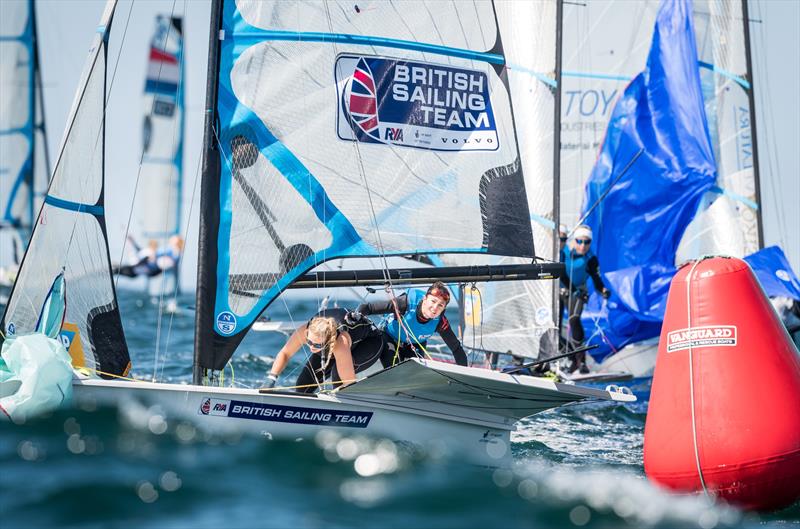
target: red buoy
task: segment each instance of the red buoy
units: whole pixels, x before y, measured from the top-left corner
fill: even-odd
[[[674,491],[708,493],[747,509],[770,510],[787,506],[800,499],[800,356],[748,265],[740,259],[715,257],[692,262],[682,267],[675,276],[670,287],[647,415],[644,442],[644,469],[650,479]]]

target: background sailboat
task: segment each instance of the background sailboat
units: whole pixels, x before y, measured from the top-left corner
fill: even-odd
[[[593,343],[601,345],[596,355],[599,360],[631,343],[640,344],[625,353],[640,357],[642,364],[632,368],[643,375],[654,366],[655,340],[660,329],[667,283],[676,264],[711,252],[742,257],[759,249],[763,243],[758,179],[753,100],[746,3],[703,1],[660,4],[662,11],[676,5],[686,10],[693,46],[680,52],[689,73],[684,89],[697,83],[702,94],[691,111],[706,125],[692,134],[709,145],[703,152],[704,168],[676,145],[689,139],[688,129],[663,132],[674,143],[684,176],[697,169],[695,181],[703,186],[698,196],[665,193],[644,204],[631,183],[646,187],[648,168],[640,165],[650,157],[668,159],[668,147],[649,147],[621,180],[615,181],[634,154],[623,150],[626,120],[645,119],[642,114],[626,113],[626,101],[634,101],[634,69],[640,67],[649,48],[651,22],[660,11],[657,2],[639,2],[635,10],[622,9],[618,3],[569,7],[564,24],[587,30],[565,43],[563,175],[565,193],[561,215],[570,225],[585,217],[595,231],[594,251],[598,254],[604,276],[616,294],[606,306],[594,295],[582,318]],[[607,23],[629,31],[605,36],[611,41],[599,41],[599,28]],[[592,169],[586,185],[586,196],[582,198],[584,177]],[[649,62],[647,71],[653,80],[655,63]],[[662,255],[654,253],[659,244],[666,250]],[[685,115],[675,107],[671,110],[676,117]],[[669,227],[659,225],[669,218]],[[602,146],[596,166],[595,155]],[[670,47],[669,38],[661,46]],[[683,88],[671,86],[675,93]]]
[[[47,152],[38,43],[34,0],[16,2],[5,2],[0,5],[0,306],[5,304],[10,287],[16,276],[18,266],[27,245],[50,175],[49,159]]]
[[[183,142],[185,115],[184,102],[184,63],[182,18],[177,16],[157,15],[149,52],[147,74],[144,91],[143,151],[137,200],[135,233],[141,246],[155,239],[159,248],[166,248],[170,237],[182,235],[183,183]],[[179,286],[178,267],[169,271],[173,283],[172,288],[158,280],[162,290],[170,294]],[[148,289],[152,294],[154,289],[148,283]]]

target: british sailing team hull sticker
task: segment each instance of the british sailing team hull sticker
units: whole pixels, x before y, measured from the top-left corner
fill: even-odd
[[[205,397],[202,402],[198,414],[288,423],[357,428],[367,428],[374,412],[364,412],[298,407]]]
[[[436,64],[361,55],[340,55],[335,62],[335,77],[338,97],[337,134],[341,140],[449,151],[493,151],[499,148],[498,139],[489,91],[489,79],[485,72]]]

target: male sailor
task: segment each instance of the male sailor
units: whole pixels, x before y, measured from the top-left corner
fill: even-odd
[[[436,281],[425,291],[418,289],[413,289],[393,300],[382,302],[364,303],[358,307],[357,312],[364,315],[379,314],[388,314],[380,325],[387,339],[387,345],[382,362],[386,365],[392,365],[409,358],[425,356],[425,348],[428,340],[435,332],[439,334],[451,351],[458,365],[468,366],[467,357],[444,312],[450,298],[450,292],[442,281]]]
[[[273,388],[291,358],[304,344],[312,353],[296,381],[294,389],[302,393],[312,393],[321,388],[326,379],[330,379],[335,387],[344,386],[355,381],[355,374],[368,368],[380,359],[385,346],[385,341],[383,335],[368,318],[354,313],[343,308],[323,309],[295,331],[278,353],[267,377],[266,388]]]
[[[585,225],[580,225],[574,231],[561,251],[560,260],[565,264],[566,274],[561,279],[560,300],[562,306],[567,308],[568,320],[568,333],[567,347],[570,351],[578,348],[583,344],[584,336],[584,330],[581,321],[581,316],[585,303],[589,298],[587,286],[587,279],[591,277],[596,290],[607,300],[611,293],[605,286],[600,275],[598,258],[590,251],[592,239],[592,231],[590,227]],[[568,371],[573,372],[578,370],[582,373],[589,373],[588,368],[585,363],[586,355],[584,350],[572,356]]]

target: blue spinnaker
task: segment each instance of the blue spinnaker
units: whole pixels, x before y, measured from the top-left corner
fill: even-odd
[[[646,67],[627,87],[614,108],[600,156],[587,183],[583,212],[594,233],[594,250],[613,296],[606,308],[594,295],[583,316],[589,342],[601,345],[594,355],[599,358],[625,345],[659,335],[669,283],[675,272],[675,254],[684,232],[700,207],[703,196],[716,182],[716,165],[704,107],[692,17],[692,3],[688,0],[665,0],[659,10]]]
[[[791,267],[782,249],[777,246],[770,246],[745,257],[744,260],[751,266],[767,296],[772,297],[786,297],[800,301],[800,282]]]

